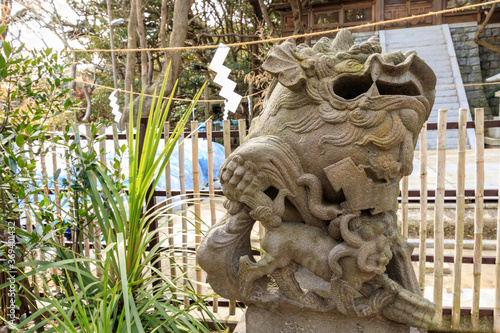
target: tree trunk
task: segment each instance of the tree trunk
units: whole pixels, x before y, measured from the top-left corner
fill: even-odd
[[[172,47],[183,47],[186,38],[188,25],[188,16],[191,5],[190,2],[183,0],[175,0],[173,19],[172,29],[169,46]],[[166,51],[166,61],[171,62],[171,69],[168,78],[164,96],[169,96],[172,91],[181,71],[182,61],[181,56],[183,51]],[[155,83],[156,86],[160,86],[166,73],[168,66],[164,66],[162,73],[157,79]]]
[[[169,97],[179,76],[182,63],[181,59],[182,51],[167,51],[165,53],[166,63],[163,67],[161,73],[152,84],[147,84],[148,78],[152,77],[150,72],[143,80],[145,94],[153,94],[155,89],[161,86],[165,77],[169,62],[171,63],[170,70],[167,80],[164,97]],[[188,23],[188,16],[191,5],[191,1],[179,0],[175,0],[172,28],[169,44],[170,47],[182,47],[186,38]],[[131,9],[128,30],[128,41],[127,48],[136,48],[137,41],[136,30],[141,36],[141,32],[138,29],[138,24],[137,20],[139,16],[137,9],[137,4],[141,4],[142,0],[131,0]],[[135,73],[136,57],[134,52],[127,52],[125,88],[128,91],[133,84],[135,79]],[[128,109],[130,104],[130,94],[126,94],[125,103],[125,110],[120,121],[120,127],[124,128],[129,121]],[[152,98],[148,97],[143,97],[143,108],[142,117],[148,117],[152,102]],[[137,118],[136,119],[140,97],[134,98],[134,125],[136,124]],[[163,27],[166,22],[163,18],[164,13],[166,17],[166,6],[163,6],[161,23]],[[147,68],[148,61],[147,54],[145,51],[146,57],[146,62],[141,58],[141,69],[145,63]],[[164,37],[160,35],[160,45],[166,45],[162,41]],[[143,47],[141,42],[141,49]]]
[[[143,49],[147,49],[147,44],[146,35],[143,18],[144,17],[142,7],[142,0],[135,0],[137,17],[137,31],[139,36],[140,48]],[[148,76],[149,64],[149,58],[146,51],[141,51],[141,81],[143,85],[148,86],[152,83],[148,80],[149,74]]]
[[[302,9],[302,5],[300,0],[289,0],[293,15],[294,29],[294,35],[297,35],[304,34],[305,30],[302,21],[302,15],[303,17]],[[303,38],[297,38],[296,40],[297,44],[304,42],[306,40]]]
[[[169,45],[171,47],[182,47],[186,38],[188,25],[188,16],[191,5],[190,2],[182,0],[175,0],[171,36],[170,34]],[[167,80],[164,97],[169,97],[179,76],[182,65],[182,58],[181,60],[182,51],[166,51],[166,64],[163,66],[162,71],[153,84],[146,89],[147,94],[153,94],[155,89],[156,88],[162,85],[168,67],[168,63],[171,63],[170,70]],[[151,98],[145,99],[143,103],[143,117],[148,116],[152,100]]]
[[[260,3],[262,1],[258,0],[249,0],[249,2],[251,5],[253,9],[253,12],[255,16],[258,21],[262,21],[263,17],[263,11],[267,9],[263,8]]]
[[[137,21],[136,4],[135,0],[130,0],[130,9],[128,27],[128,32],[127,49],[135,49],[137,45],[137,37],[136,33],[137,29]],[[134,85],[135,79],[135,74],[136,56],[135,52],[127,52],[125,71],[125,90],[128,91],[132,89]],[[125,95],[125,103],[124,112],[120,121],[120,128],[123,130],[129,122],[129,111],[130,99],[134,97],[130,93]],[[133,118],[137,119],[135,113]],[[132,120],[135,123],[134,119]]]
[[[161,7],[161,13],[160,30],[159,39],[161,49],[166,47],[166,34],[167,14],[167,0],[162,0]]]

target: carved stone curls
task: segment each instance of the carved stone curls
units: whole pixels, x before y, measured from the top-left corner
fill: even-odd
[[[198,263],[208,274],[208,281],[219,295],[267,309],[282,307],[307,309],[321,313],[337,313],[358,318],[382,316],[389,320],[426,330],[434,324],[434,304],[422,297],[410,260],[412,249],[397,230],[397,201],[400,179],[412,171],[413,153],[421,127],[427,119],[434,102],[436,78],[433,72],[414,52],[382,54],[378,39],[374,37],[358,45],[354,45],[351,33],[344,28],[333,41],[323,37],[312,48],[302,44],[297,47],[292,39],[272,48],[262,67],[275,77],[269,89],[262,113],[254,118],[246,141],[227,158],[220,171],[228,212],[206,235],[197,253]],[[252,256],[250,234],[255,221],[261,221],[267,230],[261,245],[266,254],[257,262]]]

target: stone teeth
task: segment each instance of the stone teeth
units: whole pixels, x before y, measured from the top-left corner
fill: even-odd
[[[370,73],[372,81],[373,81],[375,84],[378,79],[379,75],[379,74],[377,70],[372,69],[371,73]]]
[[[370,88],[367,93],[370,96],[379,96],[380,94],[377,87],[376,82],[374,82]]]

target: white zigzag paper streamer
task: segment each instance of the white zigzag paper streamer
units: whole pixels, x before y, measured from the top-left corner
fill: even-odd
[[[112,113],[114,116],[114,121],[118,124],[121,117],[122,114],[119,111],[118,99],[116,95],[118,91],[119,90],[115,90],[110,94],[109,98],[110,102],[109,104],[112,109]]]
[[[235,86],[236,88],[236,83],[228,78],[231,70],[223,65],[224,61],[229,53],[230,48],[224,44],[220,43],[218,47],[214,56],[208,68],[218,73],[217,74],[213,81],[222,86],[219,95],[226,99],[225,103],[224,112],[224,120],[226,120],[228,116],[228,111],[235,112],[240,103],[242,96],[234,92]]]

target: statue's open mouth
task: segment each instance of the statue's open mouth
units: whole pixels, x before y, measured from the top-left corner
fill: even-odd
[[[371,97],[382,96],[405,96],[414,97],[423,96],[428,100],[430,105],[433,105],[434,95],[435,77],[431,69],[419,58],[413,53],[408,53],[404,55],[398,52],[394,57],[385,57],[378,54],[374,54],[365,62],[365,71],[361,74],[347,73],[336,77],[333,83],[333,92],[338,97],[345,100],[355,100],[363,96]],[[401,62],[393,61],[397,58],[399,59],[404,58]]]
[[[374,92],[369,95],[389,95],[420,96],[422,93],[418,86],[414,82],[410,81],[399,83],[391,82],[378,79],[375,83],[370,75],[365,75],[361,77],[347,74],[340,77],[334,81],[333,90],[336,95],[347,100],[351,100],[356,98],[371,91]]]

